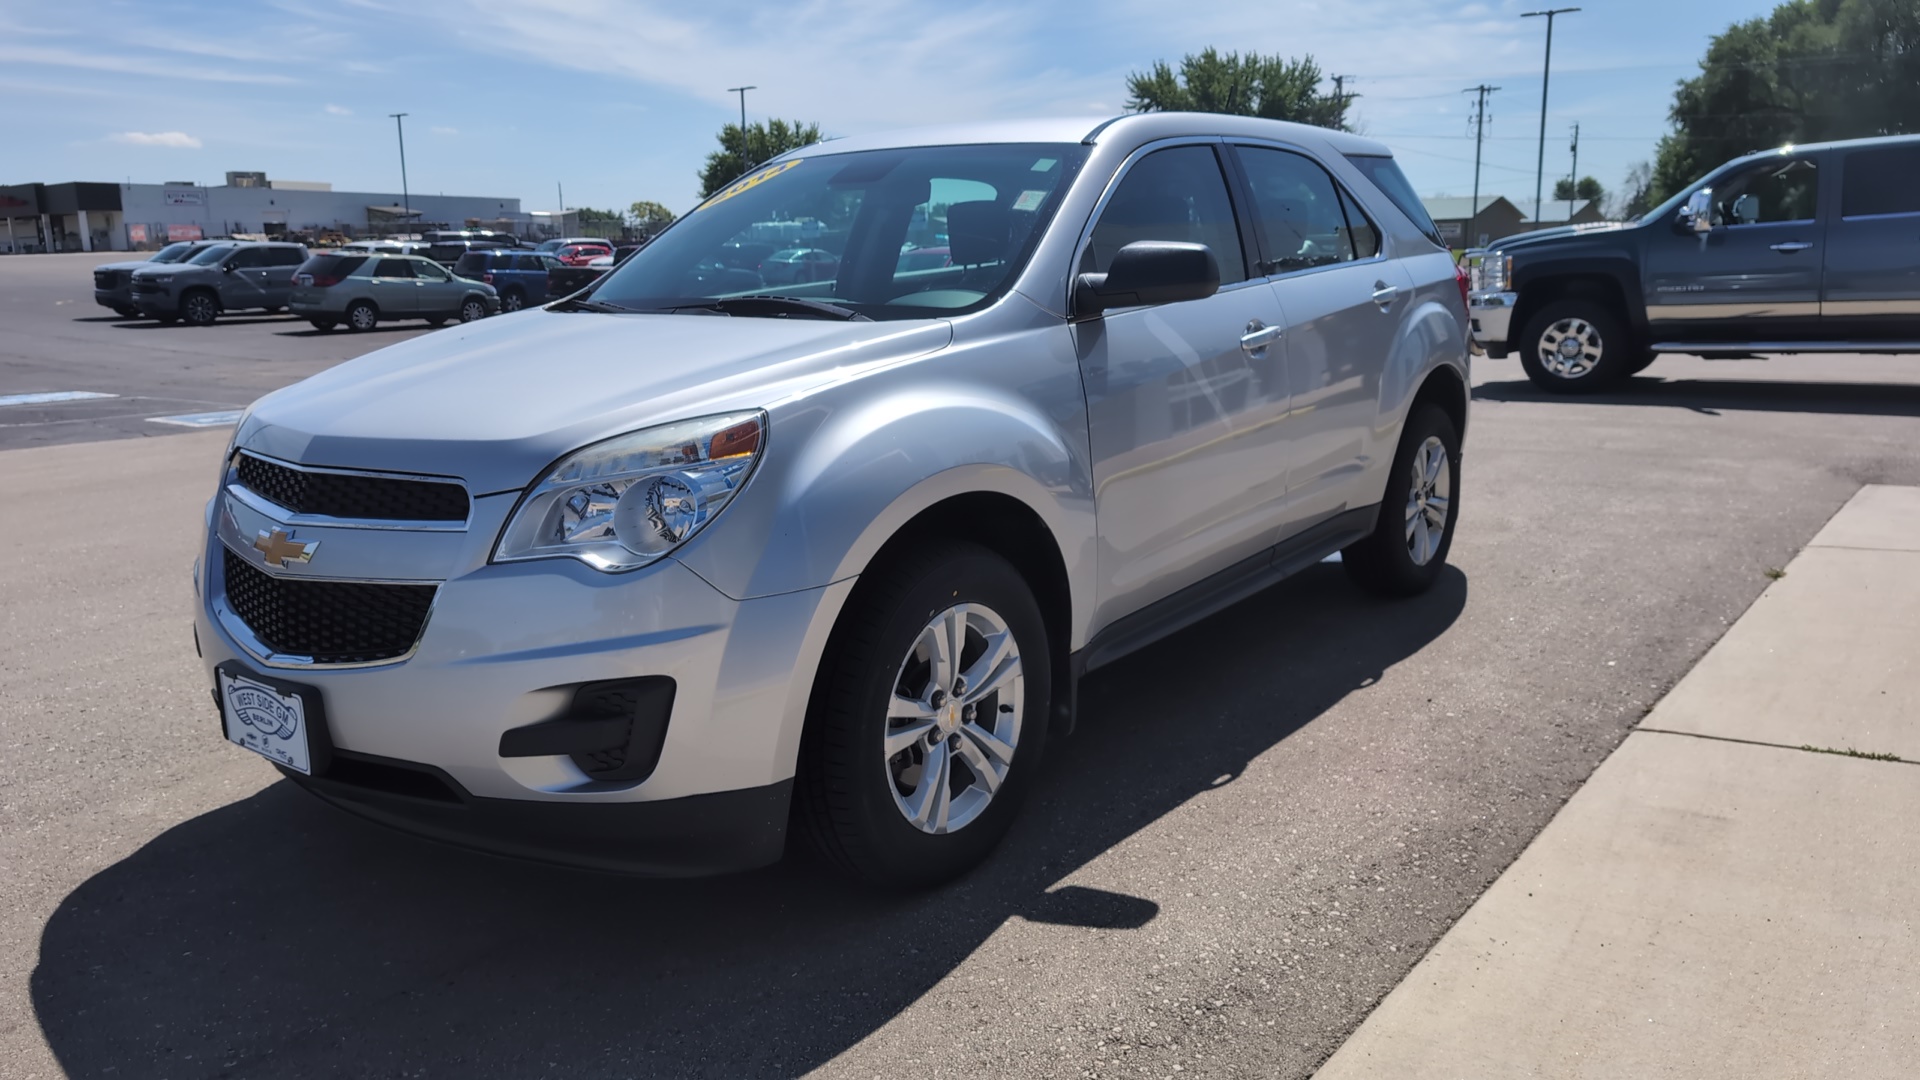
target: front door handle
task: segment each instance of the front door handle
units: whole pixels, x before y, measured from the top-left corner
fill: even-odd
[[[1809,249],[1814,245],[1810,242],[1796,241],[1788,241],[1771,245],[1771,250],[1782,253],[1794,253]]]
[[[1390,306],[1397,297],[1400,291],[1398,287],[1381,282],[1377,282],[1371,295],[1372,301],[1384,309]]]
[[[1250,354],[1258,353],[1280,339],[1282,335],[1282,328],[1277,326],[1267,326],[1257,319],[1249,322],[1246,333],[1241,336],[1240,341],[1241,349]]]

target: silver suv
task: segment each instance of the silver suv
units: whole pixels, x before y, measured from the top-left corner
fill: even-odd
[[[222,313],[253,308],[275,314],[287,306],[294,272],[308,257],[307,249],[301,244],[274,242],[226,242],[212,244],[176,263],[139,268],[132,271],[131,300],[141,315],[167,323],[183,321],[193,325],[211,325]]]
[[[631,871],[687,873],[753,867],[779,858],[790,822],[854,875],[896,886],[940,882],[982,859],[1010,826],[1049,742],[1071,727],[1076,679],[1339,551],[1356,582],[1389,595],[1421,592],[1441,573],[1455,525],[1469,380],[1465,300],[1450,256],[1376,177],[1397,174],[1383,145],[1323,129],[1220,116],[1147,114],[1104,122],[1034,121],[839,140],[783,155],[718,193],[582,295],[391,346],[260,399],[239,426],[207,518],[196,635],[229,739],[269,757],[298,784],[350,811],[442,840],[537,859]],[[834,254],[833,277],[770,287],[723,256],[746,245],[793,243]],[[907,245],[948,247],[950,266],[902,263]]]

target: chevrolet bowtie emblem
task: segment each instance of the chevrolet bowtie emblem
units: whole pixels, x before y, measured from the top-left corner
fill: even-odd
[[[292,562],[308,563],[318,546],[318,541],[300,542],[295,540],[287,533],[279,529],[274,529],[270,532],[264,531],[258,533],[252,546],[263,554],[267,563],[277,563],[284,569]]]

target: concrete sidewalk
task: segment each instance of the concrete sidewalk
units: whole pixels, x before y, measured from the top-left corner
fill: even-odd
[[[1867,487],[1851,500],[1591,779],[1317,1074],[1323,1080],[1438,1078],[1607,1078],[1912,1077],[1920,1074],[1920,720],[1920,488]]]

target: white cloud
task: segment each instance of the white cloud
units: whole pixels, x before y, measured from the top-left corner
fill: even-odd
[[[352,109],[335,104],[327,104],[324,111],[331,115],[340,116],[347,116],[352,115]]]
[[[0,60],[7,63],[72,68],[220,83],[291,84],[298,80],[285,75],[231,71],[203,63],[178,64],[141,59],[133,56],[83,52],[54,47],[28,47],[0,44]]]
[[[436,134],[452,136],[458,134],[458,129],[450,126],[435,126],[430,128],[431,132]]]
[[[133,131],[112,134],[108,136],[110,140],[128,145],[185,149],[201,149],[203,144],[200,139],[178,131],[150,133]]]

